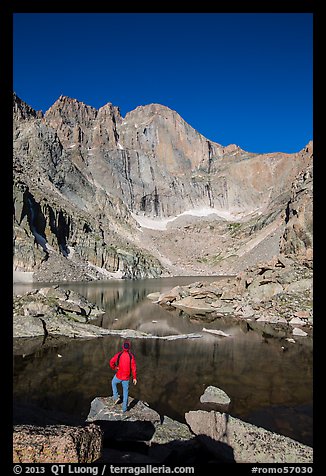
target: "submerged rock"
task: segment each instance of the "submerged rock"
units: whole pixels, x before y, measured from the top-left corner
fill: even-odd
[[[220,330],[210,329],[203,328],[202,331],[207,332],[211,334],[212,334],[225,337],[231,337],[231,335],[224,332]]]

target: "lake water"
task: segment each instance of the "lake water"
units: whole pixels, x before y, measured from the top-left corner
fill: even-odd
[[[169,290],[175,286],[197,281],[217,281],[216,277],[181,277],[133,281],[119,281],[80,283],[61,283],[65,287],[77,291],[107,311],[95,323],[109,329],[134,329],[162,336],[174,334],[201,332],[203,328],[220,329],[232,336],[226,338],[202,332],[202,338],[168,341],[157,339],[132,339],[132,350],[136,357],[138,372],[138,385],[130,387],[130,396],[147,402],[160,413],[183,422],[185,412],[196,409],[213,409],[200,403],[199,399],[207,386],[212,385],[223,389],[231,399],[231,415],[312,446],[312,386],[313,362],[311,338],[300,339],[294,344],[279,338],[267,337],[248,329],[246,323],[230,318],[222,318],[209,323],[164,309],[145,297],[152,292]],[[113,373],[109,367],[109,359],[121,349],[122,338],[114,336],[82,340],[76,339],[19,339],[14,341],[14,404],[21,409],[13,413],[16,421],[28,423],[22,416],[22,409],[26,404],[34,406],[35,410],[44,416],[45,423],[51,423],[51,413],[62,413],[73,418],[85,419],[89,412],[91,401],[97,396],[111,395],[110,383]],[[31,289],[32,285],[14,285],[14,291],[19,293]],[[45,287],[39,283],[33,287]]]

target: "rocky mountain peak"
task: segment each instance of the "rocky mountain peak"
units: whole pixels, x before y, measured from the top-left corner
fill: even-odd
[[[160,114],[177,115],[180,117],[178,113],[167,106],[157,103],[150,103],[150,104],[138,106],[134,110],[130,111],[126,114],[125,119],[126,121],[129,117],[138,116],[144,116],[142,117],[152,116],[156,114]]]
[[[100,122],[108,118],[112,119],[114,123],[121,123],[122,119],[122,118],[119,107],[115,106],[110,102],[108,102],[108,103],[101,107],[98,111],[97,117]]]
[[[97,114],[97,110],[94,108],[85,104],[84,103],[66,96],[61,95],[58,99],[46,112],[44,116],[47,122],[51,123],[52,127],[56,127],[60,121],[61,122],[66,123],[70,125],[83,124],[89,126],[91,122],[96,118]]]
[[[14,120],[18,121],[22,120],[37,119],[42,117],[43,116],[42,111],[37,111],[35,110],[17,96],[16,93],[13,93],[13,114]]]

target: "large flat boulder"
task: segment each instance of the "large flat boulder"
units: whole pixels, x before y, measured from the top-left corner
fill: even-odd
[[[224,461],[240,463],[313,463],[313,449],[307,446],[289,438],[272,432],[235,418],[228,414],[215,411],[206,412],[198,409],[198,411],[191,411],[185,414],[185,418],[191,429],[200,441],[216,456]]]
[[[91,407],[87,419],[88,423],[99,420],[114,421],[120,420],[131,421],[146,421],[150,422],[154,425],[161,422],[161,416],[155,410],[151,409],[147,403],[133,398],[129,396],[128,401],[128,411],[122,415],[121,410],[121,404],[115,405],[113,397],[95,397],[91,403]]]
[[[186,311],[190,314],[193,313],[201,313],[199,312],[207,313],[215,311],[215,308],[213,307],[204,300],[206,299],[199,299],[189,296],[174,302],[173,301],[173,306]]]
[[[112,397],[96,397],[91,403],[91,407],[86,422],[96,422],[101,428],[104,433],[104,440],[111,440],[146,441],[151,440],[155,432],[155,426],[160,423],[161,419],[160,415],[154,410],[149,407],[147,403],[129,397],[128,402],[128,411],[122,414],[121,405],[115,405]]]

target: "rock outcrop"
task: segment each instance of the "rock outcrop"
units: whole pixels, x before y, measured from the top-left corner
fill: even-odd
[[[310,246],[311,236],[310,195],[306,193],[306,202],[299,210],[306,218],[293,220],[295,199],[291,187],[298,176],[303,177],[312,162],[312,143],[296,154],[256,154],[247,152],[234,145],[224,146],[206,139],[182,119],[176,112],[162,105],[154,104],[139,107],[122,118],[118,108],[109,103],[98,110],[73,99],[61,96],[45,114],[34,110],[14,94],[14,163],[14,272],[33,272],[33,281],[88,280],[98,279],[159,277],[163,272],[178,274],[187,263],[175,239],[170,242],[170,232],[164,231],[159,237],[146,230],[146,220],[152,220],[149,227],[161,227],[165,220],[173,220],[173,225],[183,231],[185,216],[211,215],[217,227],[209,228],[202,237],[195,235],[201,250],[209,243],[208,256],[191,256],[190,269],[199,272],[221,269],[220,264],[230,267],[235,257],[241,258],[273,232],[283,233],[278,222],[283,220],[286,225],[284,251]],[[180,265],[173,256],[174,248],[181,259]],[[306,177],[306,191],[312,185]],[[253,244],[253,234],[261,237]],[[291,246],[294,234],[297,244]]]
[[[102,329],[89,323],[105,312],[95,305],[89,302],[82,296],[70,290],[55,286],[53,287],[37,289],[14,297],[13,328],[13,337],[27,337],[55,335],[64,335],[74,337],[90,337],[103,335]]]
[[[124,414],[121,413],[121,405],[115,405],[112,397],[97,397],[91,402],[91,406],[89,414],[87,418],[87,422],[93,422],[97,424],[101,424],[101,428],[112,438],[120,440],[148,441],[151,445],[155,443],[163,444],[176,439],[180,441],[191,439],[192,435],[187,425],[173,420],[165,416],[161,415],[153,409],[145,402],[133,398],[129,396],[128,405],[128,411]],[[126,424],[117,425],[116,422],[123,422]]]
[[[311,164],[300,174],[292,185],[291,197],[286,210],[286,227],[280,243],[280,251],[287,255],[302,255],[312,257],[313,247],[313,172]],[[312,146],[310,143],[307,148],[307,153],[312,154]]]

